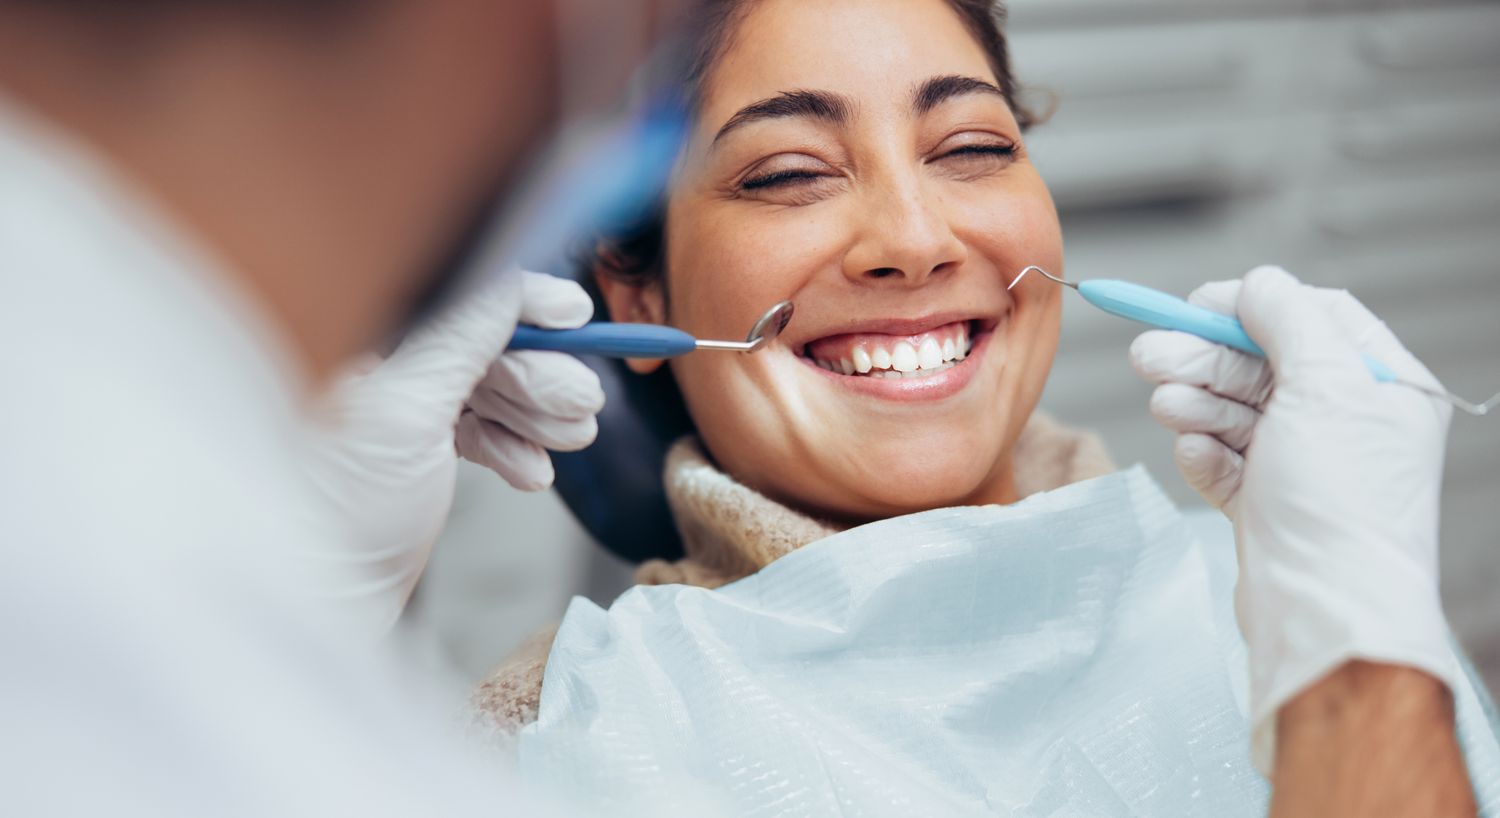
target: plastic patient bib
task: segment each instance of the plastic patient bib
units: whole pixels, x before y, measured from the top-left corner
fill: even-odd
[[[526,775],[594,814],[665,813],[713,798],[728,814],[764,816],[1264,816],[1270,789],[1249,763],[1243,647],[1230,612],[1235,556],[1227,538],[1203,548],[1191,527],[1140,468],[1031,497],[1013,506],[943,509],[869,524],[804,547],[744,580],[717,590],[681,586],[635,587],[606,611],[576,599],[562,623],[547,666],[538,721],[520,736],[519,760]],[[1462,738],[1486,815],[1500,806],[1500,754],[1475,689],[1457,692]]]

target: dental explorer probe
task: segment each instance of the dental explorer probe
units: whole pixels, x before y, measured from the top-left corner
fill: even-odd
[[[794,310],[792,302],[784,301],[773,306],[755,322],[743,342],[738,341],[698,339],[681,330],[661,325],[638,323],[593,322],[576,329],[552,330],[523,325],[517,327],[507,350],[543,350],[618,358],[670,358],[698,350],[712,350],[753,353],[770,344],[785,328],[790,321]]]
[[[1126,281],[1097,279],[1073,282],[1053,275],[1034,264],[1023,269],[1007,288],[1012,289],[1031,271],[1080,293],[1092,305],[1112,314],[1163,329],[1186,332],[1260,358],[1266,357],[1264,351],[1246,333],[1240,321],[1233,317],[1200,307],[1166,293]],[[1473,403],[1449,392],[1403,379],[1383,363],[1365,354],[1362,360],[1377,382],[1399,384],[1447,401],[1460,410],[1475,416],[1484,416],[1500,404],[1500,392],[1481,403]]]

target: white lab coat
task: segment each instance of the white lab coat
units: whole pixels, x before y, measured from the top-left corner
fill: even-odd
[[[215,262],[101,162],[0,101],[0,545],[0,810],[9,815],[387,815],[532,814],[497,763],[463,750],[449,713],[432,712],[422,680],[402,677],[390,650],[348,638],[318,599],[331,569],[319,559],[341,533],[319,528],[293,458],[304,434],[307,389],[273,323],[218,270]]]

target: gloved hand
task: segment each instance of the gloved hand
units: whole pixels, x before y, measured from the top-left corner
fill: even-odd
[[[605,401],[598,377],[576,358],[558,352],[522,351],[502,354],[518,322],[551,328],[574,328],[589,321],[593,304],[577,283],[536,273],[519,273],[488,283],[426,326],[419,328],[387,359],[368,372],[346,376],[331,391],[326,431],[314,441],[304,467],[324,504],[331,530],[328,551],[313,556],[326,570],[321,593],[337,598],[342,616],[366,634],[381,635],[394,623],[421,574],[451,506],[456,478],[456,453],[493,470],[518,489],[538,490],[550,485],[554,474],[545,448],[570,452],[590,445],[598,431],[595,416]]]
[[[1270,775],[1276,714],[1281,706],[1315,681],[1352,659],[1413,666],[1454,686],[1458,673],[1438,595],[1438,505],[1450,405],[1405,385],[1376,383],[1360,358],[1364,352],[1391,367],[1401,379],[1438,388],[1434,376],[1406,350],[1387,327],[1348,293],[1307,287],[1279,268],[1262,266],[1238,281],[1208,283],[1189,297],[1194,304],[1239,317],[1249,335],[1267,352],[1264,361],[1180,332],[1149,331],[1131,345],[1131,363],[1143,378],[1159,385],[1150,401],[1154,418],[1176,433],[1175,461],[1190,484],[1234,521],[1240,570],[1235,599],[1237,620],[1248,644],[1251,676],[1252,755],[1258,768]]]

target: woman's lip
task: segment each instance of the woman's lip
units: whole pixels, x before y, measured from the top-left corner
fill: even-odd
[[[993,325],[972,336],[972,347],[965,358],[947,369],[933,375],[909,378],[890,378],[843,374],[821,368],[810,358],[795,355],[802,363],[819,376],[830,379],[838,386],[866,396],[895,401],[910,402],[939,400],[960,392],[971,382],[999,326]]]

